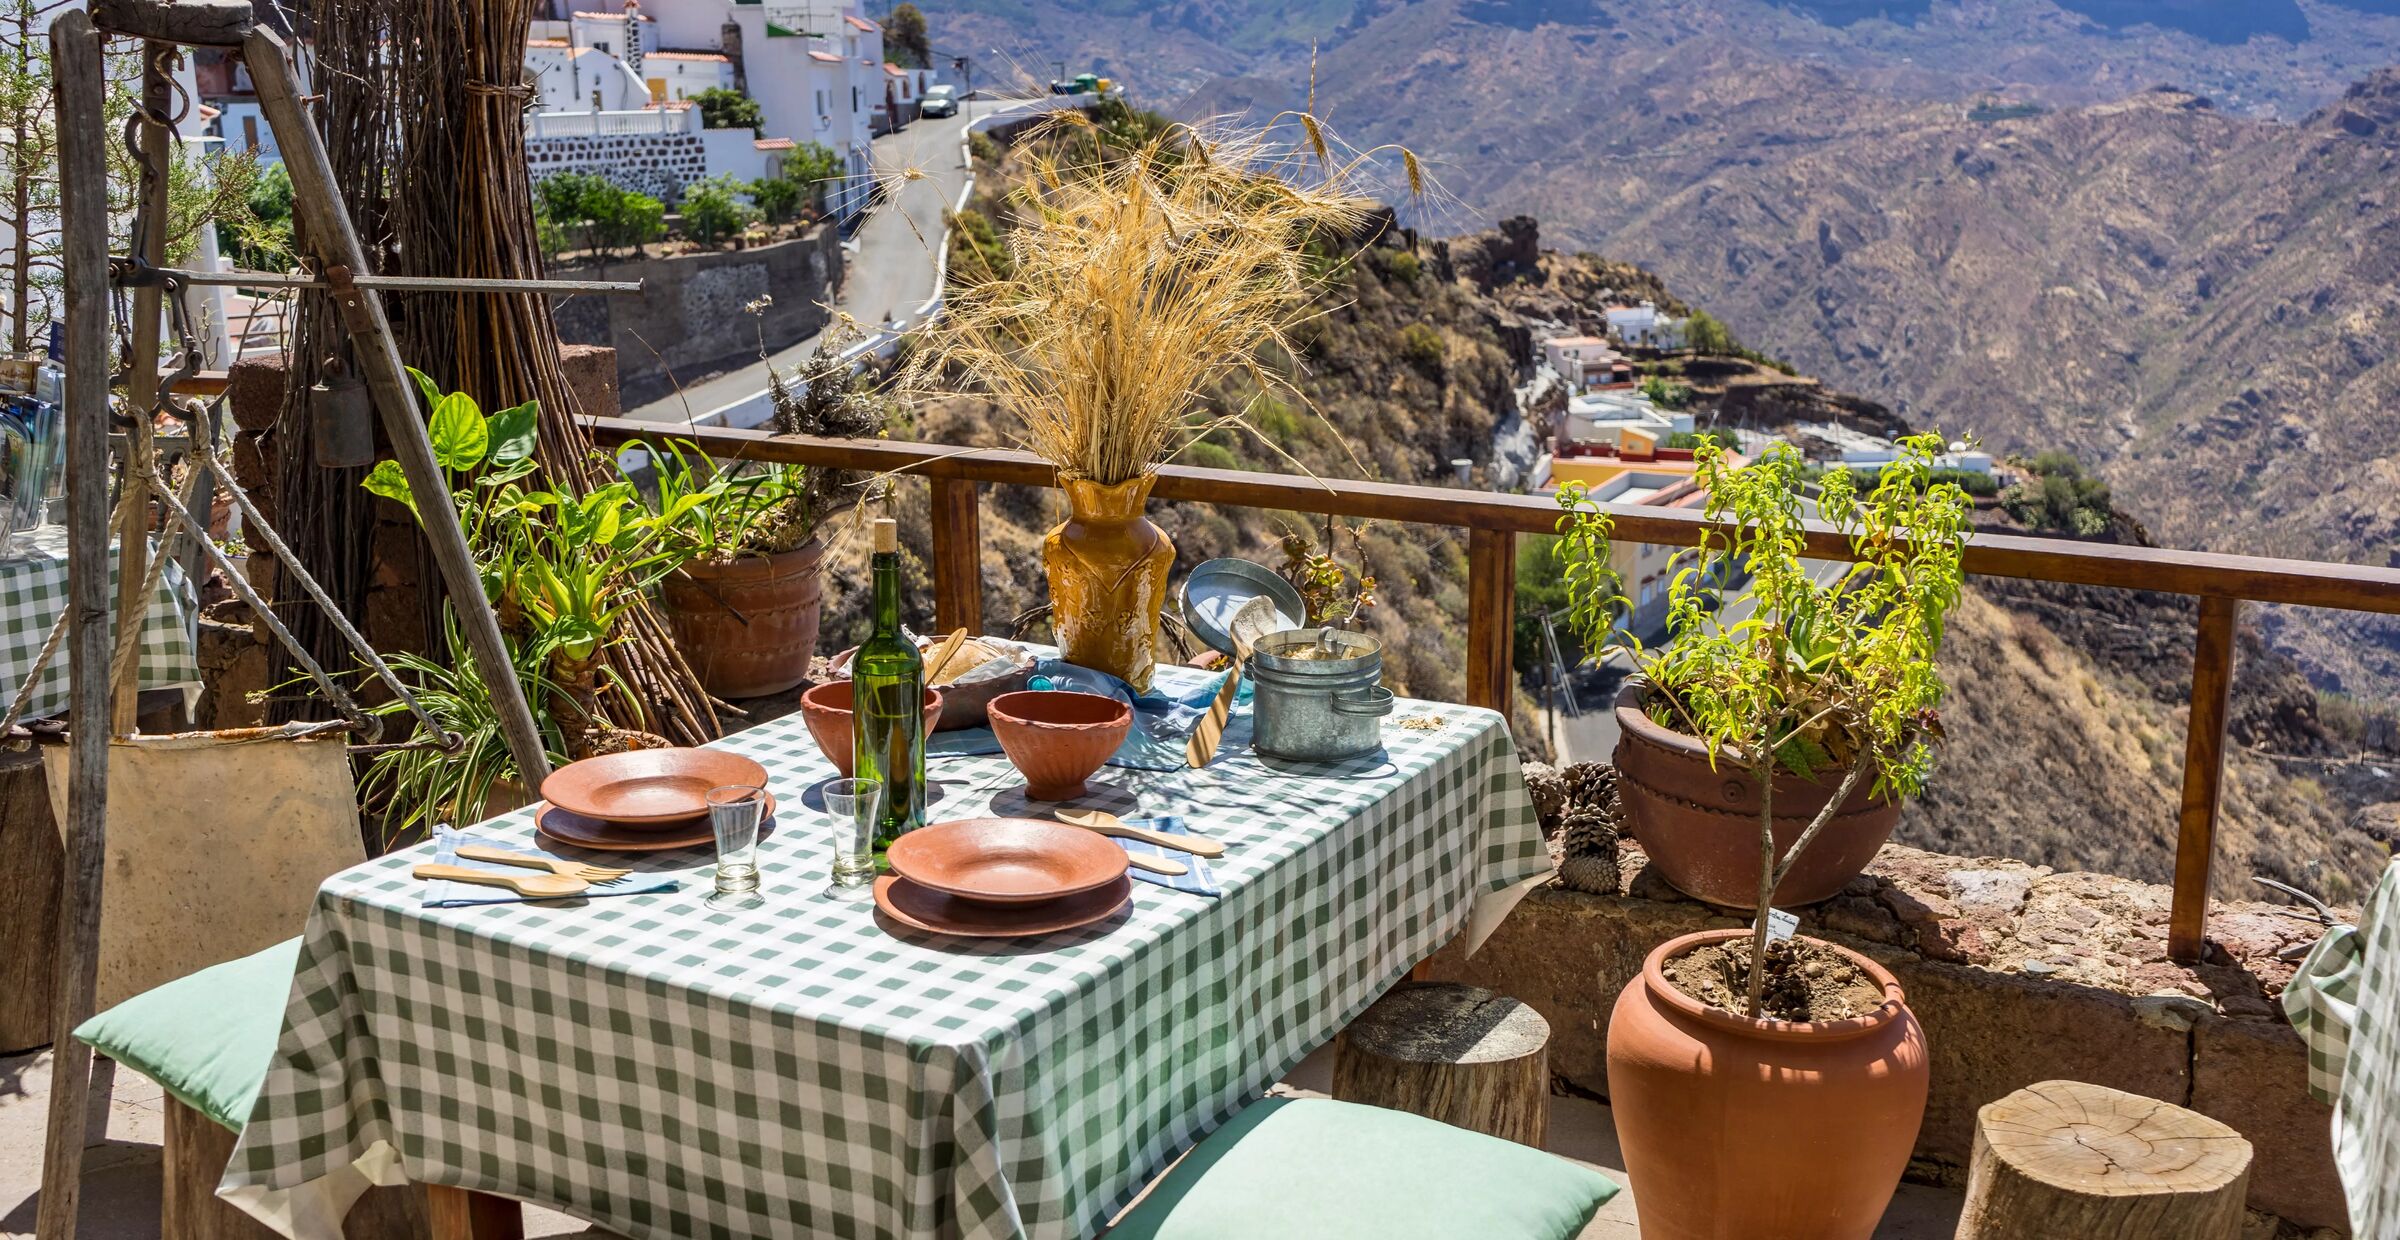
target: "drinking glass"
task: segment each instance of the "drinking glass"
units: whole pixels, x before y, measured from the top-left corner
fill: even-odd
[[[706,899],[709,906],[719,909],[749,907],[760,902],[756,847],[766,796],[764,788],[752,785],[726,785],[711,789],[706,797],[718,852],[714,892]]]
[[[873,848],[874,836],[884,810],[885,784],[872,778],[843,778],[824,785],[823,800],[833,825],[832,884],[835,893],[862,893],[871,885],[877,869]]]

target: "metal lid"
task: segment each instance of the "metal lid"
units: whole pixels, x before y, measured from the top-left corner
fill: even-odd
[[[1306,606],[1293,585],[1267,568],[1239,558],[1220,558],[1197,565],[1186,577],[1181,591],[1181,605],[1186,622],[1211,648],[1230,656],[1236,651],[1228,626],[1237,612],[1252,599],[1263,596],[1271,600],[1280,621],[1272,627],[1279,630],[1299,627],[1306,619]]]

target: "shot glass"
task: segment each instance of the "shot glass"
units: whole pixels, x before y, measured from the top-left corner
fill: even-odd
[[[711,789],[706,796],[718,854],[714,892],[706,899],[709,906],[716,908],[748,907],[760,901],[756,847],[766,796],[764,788],[752,785],[726,785]]]
[[[869,778],[843,778],[825,784],[822,796],[832,824],[832,889],[837,894],[865,893],[872,883],[878,868],[873,848],[876,827],[884,812],[885,786],[881,780]]]

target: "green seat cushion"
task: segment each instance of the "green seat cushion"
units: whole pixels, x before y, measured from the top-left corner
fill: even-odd
[[[1203,1141],[1108,1233],[1109,1240],[1421,1240],[1564,1240],[1575,1235],[1619,1189],[1608,1177],[1547,1153],[1400,1111],[1324,1099],[1267,1099],[1248,1108]]]
[[[96,1015],[75,1030],[76,1037],[99,1052],[157,1082],[166,1093],[230,1130],[240,1131],[262,1084],[278,1039],[300,949],[297,936],[245,957],[217,964],[145,992]]]

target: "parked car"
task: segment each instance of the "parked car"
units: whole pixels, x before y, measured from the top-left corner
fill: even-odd
[[[958,115],[960,102],[957,90],[954,86],[942,84],[929,87],[921,98],[920,115],[924,117],[948,117]]]

